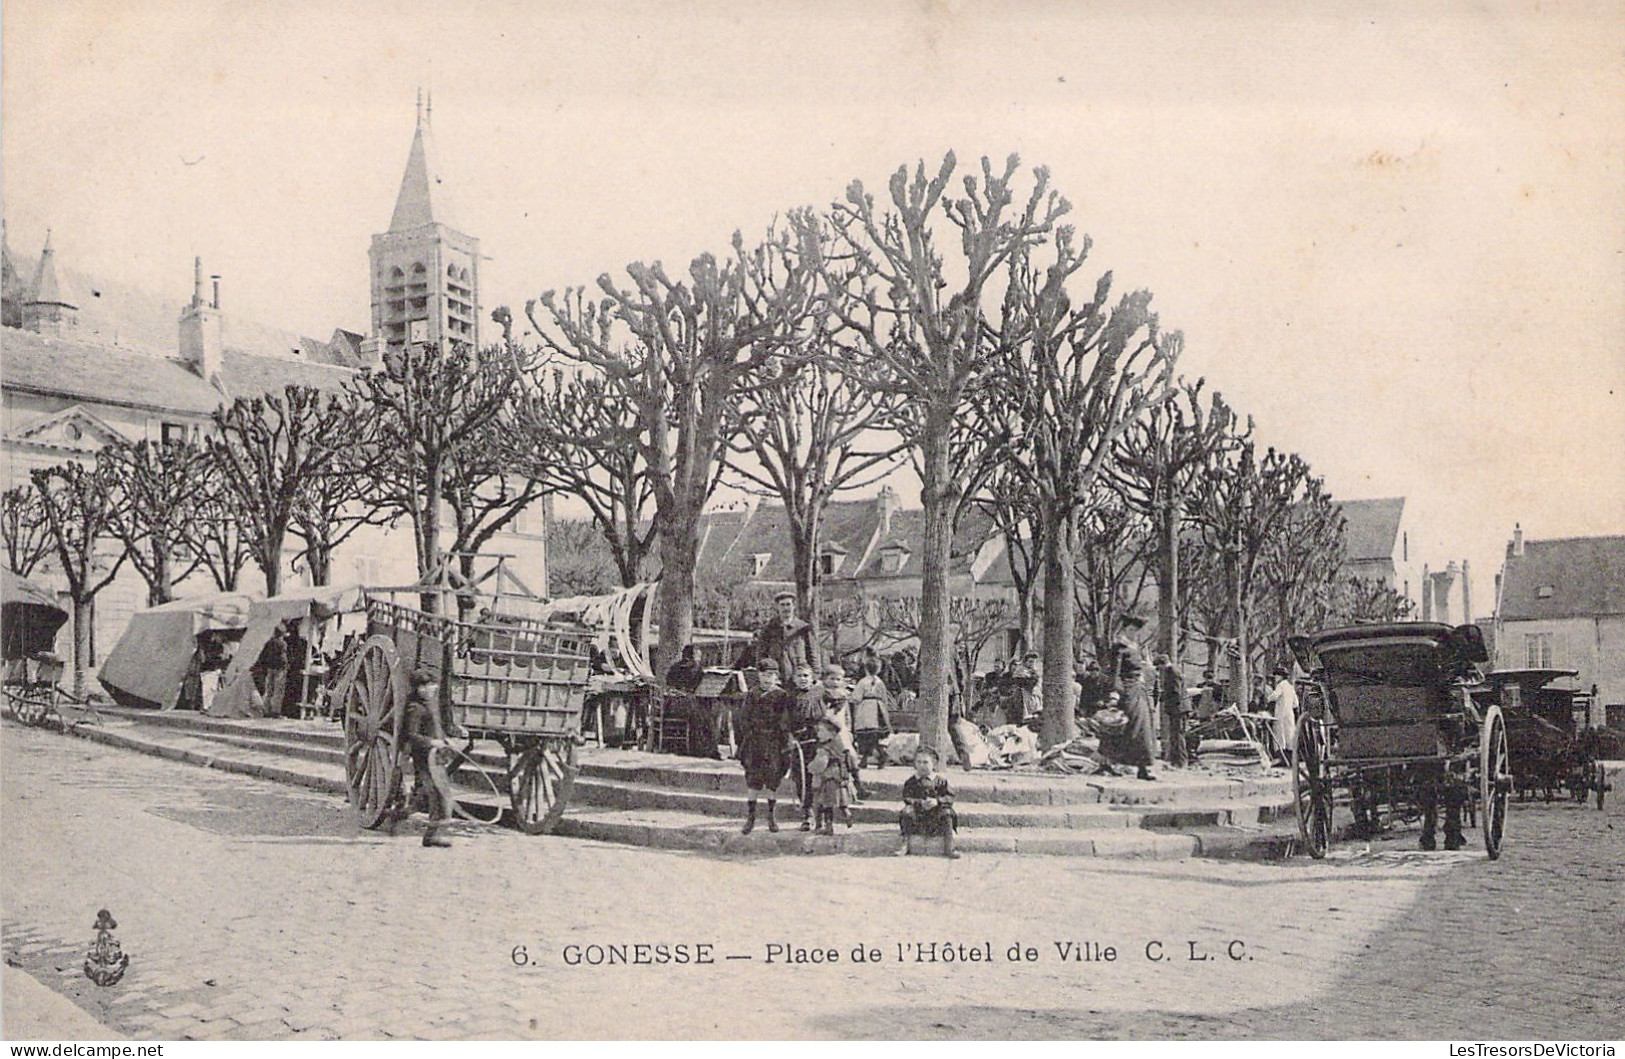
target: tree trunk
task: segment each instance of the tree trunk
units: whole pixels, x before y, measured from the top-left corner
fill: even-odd
[[[948,494],[947,428],[928,436],[923,443],[922,476],[923,535],[919,633],[919,665],[920,743],[944,756],[951,745],[948,729],[952,653],[949,604],[949,573],[953,524],[953,501]]]
[[[1047,748],[1068,743],[1076,736],[1074,716],[1074,653],[1075,611],[1072,603],[1075,574],[1073,555],[1074,521],[1070,511],[1054,508],[1043,513],[1046,523],[1042,545],[1044,584],[1044,598],[1042,698],[1043,705],[1042,746]]]
[[[654,660],[654,670],[657,676],[663,675],[679,656],[683,646],[690,642],[693,630],[693,606],[696,589],[696,573],[698,542],[698,512],[682,512],[664,522],[659,536],[662,567],[659,586],[659,638]]]
[[[1182,517],[1182,502],[1171,490],[1157,510],[1160,521],[1158,528],[1158,650],[1181,672],[1181,647],[1177,618],[1177,602],[1179,586],[1178,551],[1178,532]],[[1161,681],[1159,677],[1156,701],[1160,704],[1162,744],[1167,754],[1172,752],[1174,737],[1170,704],[1162,701]]]
[[[174,597],[169,557],[161,550],[154,550],[153,582],[149,586],[149,607],[158,606],[171,601]]]
[[[429,481],[423,505],[414,518],[417,540],[419,579],[425,579],[437,571],[441,561],[439,540],[442,492],[439,469],[437,467],[429,476]],[[421,594],[421,605],[425,613],[439,613],[439,592],[427,591]]]
[[[82,700],[86,697],[89,667],[94,663],[94,597],[73,598],[74,678],[73,685],[75,697]]]
[[[307,563],[311,576],[313,586],[326,586],[331,583],[332,565],[332,549],[324,544],[312,543],[307,553]]]
[[[286,531],[269,534],[261,549],[256,549],[256,560],[262,571],[266,585],[266,597],[272,597],[279,594],[281,585],[281,558]]]

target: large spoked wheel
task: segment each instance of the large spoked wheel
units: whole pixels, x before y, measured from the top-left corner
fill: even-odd
[[[374,635],[367,640],[352,663],[352,667],[341,692],[346,746],[346,778],[350,804],[360,827],[372,829],[384,822],[400,795],[406,706],[409,692],[407,677],[395,646],[388,637]]]
[[[509,789],[516,825],[527,834],[538,835],[551,832],[565,811],[577,771],[575,742],[568,737],[556,737],[517,750],[509,759]]]
[[[1504,720],[1498,706],[1491,706],[1486,713],[1480,731],[1480,795],[1483,834],[1486,851],[1490,859],[1498,859],[1503,839],[1509,795],[1513,785],[1513,778],[1510,773],[1507,738]]]
[[[1320,726],[1312,715],[1304,714],[1299,718],[1293,755],[1293,787],[1301,842],[1314,859],[1325,858],[1330,846],[1332,801],[1329,778],[1326,768]]]

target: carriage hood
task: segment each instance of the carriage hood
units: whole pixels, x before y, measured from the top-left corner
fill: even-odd
[[[1398,686],[1442,685],[1466,677],[1475,677],[1474,665],[1488,660],[1481,630],[1476,625],[1450,626],[1440,623],[1415,622],[1370,624],[1325,630],[1309,636],[1291,638],[1291,646],[1301,666],[1332,686],[1384,684]]]

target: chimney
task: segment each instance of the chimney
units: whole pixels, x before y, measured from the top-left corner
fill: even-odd
[[[212,308],[218,311],[221,307],[221,275],[214,274],[210,276],[212,283]]]
[[[1524,554],[1524,544],[1521,523],[1515,523],[1514,533],[1511,544],[1509,548],[1509,556],[1521,558]]]
[[[221,317],[218,307],[218,276],[214,302],[205,301],[201,258],[194,258],[194,291],[192,300],[179,319],[179,350],[182,361],[204,381],[213,382],[217,380],[222,368],[222,334]]]
[[[1461,563],[1463,610],[1463,622],[1470,622],[1474,621],[1471,603],[1471,587],[1470,568],[1468,560],[1463,559]]]

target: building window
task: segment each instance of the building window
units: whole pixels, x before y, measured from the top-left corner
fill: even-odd
[[[834,575],[837,567],[837,556],[830,553],[824,553],[819,558],[821,576],[830,577]]]
[[[184,443],[188,440],[188,432],[186,426],[182,424],[167,422],[162,422],[161,427],[161,440],[164,445]]]
[[[753,567],[752,577],[760,577],[765,570],[769,562],[771,553],[756,553],[752,555]]]
[[[1526,647],[1526,667],[1533,669],[1549,669],[1553,667],[1552,633],[1530,633],[1525,635]]]

